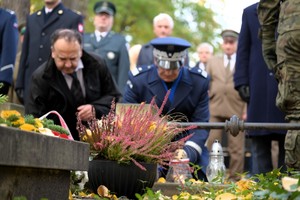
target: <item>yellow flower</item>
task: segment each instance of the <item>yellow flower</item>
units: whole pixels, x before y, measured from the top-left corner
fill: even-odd
[[[16,127],[18,127],[24,124],[25,122],[24,118],[22,117],[21,116],[18,120],[11,122],[12,125]]]
[[[150,131],[154,131],[157,127],[156,122],[151,122],[151,124],[148,130]]]
[[[20,116],[22,115],[17,111],[15,110],[5,110],[1,111],[1,115],[0,113],[1,118],[6,119],[13,115]]]
[[[37,130],[35,126],[31,124],[25,124],[27,123],[24,124],[19,127],[21,130],[28,131],[34,131],[35,132]]]
[[[35,124],[37,128],[43,128],[43,126],[42,121],[38,118],[33,119],[35,120]]]
[[[162,177],[161,177],[156,181],[159,183],[166,183],[166,179]]]

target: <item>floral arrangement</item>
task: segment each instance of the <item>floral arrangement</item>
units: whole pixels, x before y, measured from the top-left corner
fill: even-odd
[[[161,116],[165,104],[168,98],[168,92],[160,109],[155,103],[155,99],[153,98],[150,104],[142,103],[135,107],[133,106],[124,107],[120,108],[120,112],[117,114],[115,113],[116,105],[114,101],[112,103],[110,112],[99,120],[95,118],[91,119],[86,127],[78,118],[77,127],[81,140],[90,144],[91,152],[94,152],[96,158],[118,161],[120,163],[127,163],[132,162],[142,169],[146,170],[140,162],[155,163],[163,165],[167,165],[169,160],[172,158],[176,149],[182,148],[185,141],[191,136],[188,136],[180,140],[173,141],[174,137],[183,132],[195,128],[194,126],[186,127],[185,128],[179,127],[174,123],[168,123],[168,116]]]
[[[31,115],[22,116],[21,113],[15,110],[2,110],[0,113],[0,125],[5,126],[18,128],[25,131],[31,131],[40,133],[52,136],[68,139],[69,132],[61,126],[57,125],[54,124],[53,120],[48,119],[44,118],[44,119],[35,118]]]

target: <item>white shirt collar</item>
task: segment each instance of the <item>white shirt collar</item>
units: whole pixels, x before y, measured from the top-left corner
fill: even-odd
[[[46,14],[52,12],[53,10],[54,9],[50,9],[46,7],[45,8],[45,12]]]
[[[97,38],[98,41],[98,37],[100,41],[101,36],[103,38],[109,33],[107,32],[101,32],[97,30],[95,30],[95,34]]]

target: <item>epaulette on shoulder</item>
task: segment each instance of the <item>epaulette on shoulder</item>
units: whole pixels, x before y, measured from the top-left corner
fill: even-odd
[[[83,15],[82,14],[80,11],[76,10],[71,10],[74,12],[79,15]]]
[[[145,72],[149,70],[150,70],[153,65],[146,65],[142,66],[138,66],[132,70],[133,77],[134,76],[136,76]]]
[[[12,15],[16,14],[15,13],[15,12],[9,9],[4,9]]]
[[[189,68],[190,72],[191,72],[195,74],[197,74],[203,76],[205,78],[207,78],[208,75],[206,71],[202,69],[201,69],[198,67],[191,67]]]

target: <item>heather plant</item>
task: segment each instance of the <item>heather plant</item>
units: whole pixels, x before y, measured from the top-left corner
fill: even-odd
[[[140,162],[153,163],[157,163],[163,165],[167,165],[169,161],[173,156],[175,150],[183,147],[184,143],[190,136],[181,139],[173,142],[174,137],[181,133],[195,128],[194,126],[186,127],[180,127],[175,123],[169,123],[170,116],[162,116],[162,112],[168,98],[169,93],[168,92],[160,109],[155,103],[155,99],[153,98],[150,104],[141,103],[139,106],[128,106],[120,108],[120,112],[115,113],[116,105],[114,101],[112,103],[110,112],[99,120],[95,118],[89,120],[86,127],[78,118],[78,127],[77,125],[81,140],[90,144],[90,148],[97,159],[104,159],[117,161],[120,163],[127,163],[132,162],[142,169],[146,170]]]

